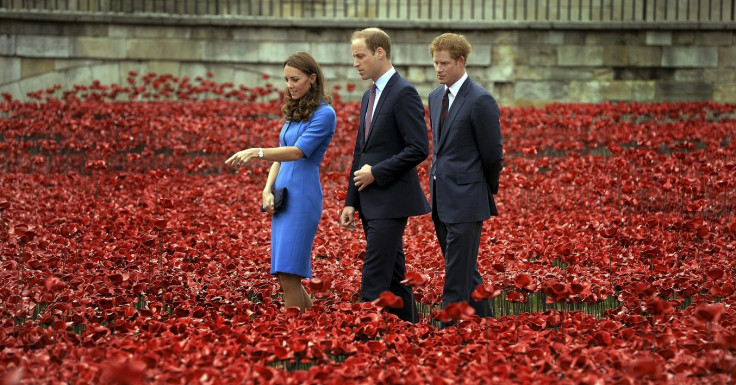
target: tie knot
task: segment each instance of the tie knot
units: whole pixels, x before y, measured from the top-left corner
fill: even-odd
[[[371,86],[370,91],[370,92],[375,94],[377,89],[376,85],[375,84],[374,82]]]
[[[444,93],[444,98],[447,98],[449,96],[450,92],[449,86],[448,89],[447,87]]]

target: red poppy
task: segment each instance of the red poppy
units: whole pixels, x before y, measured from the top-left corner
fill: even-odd
[[[408,286],[415,287],[423,286],[429,282],[429,277],[425,274],[420,273],[412,271],[405,274],[405,279],[401,283]]]
[[[467,319],[475,314],[475,309],[466,302],[458,302],[456,303],[450,303],[439,313],[437,317],[440,321],[445,322],[458,321]]]
[[[695,309],[693,314],[697,320],[706,323],[717,323],[719,319],[725,310],[725,305],[722,303],[717,303],[715,304],[701,304]]]
[[[257,383],[388,382],[446,383],[461,381],[457,373],[500,382],[545,383],[553,375],[571,383],[628,382],[727,383],[734,366],[727,353],[735,348],[733,254],[736,246],[732,176],[736,172],[733,117],[736,105],[714,102],[559,104],[538,108],[501,108],[505,168],[496,202],[500,216],[484,223],[476,265],[484,281],[493,283],[474,288],[473,299],[491,298],[497,318],[475,318],[471,305],[455,303],[440,311],[445,265],[430,216],[411,217],[405,229],[406,284],[411,285],[421,318],[411,325],[376,308],[400,305],[398,297],[387,294],[372,304],[359,301],[365,246],[363,231],[345,231],[336,222],[343,208],[361,104],[333,97],[338,128],[320,166],[320,180],[326,197],[311,260],[314,277],[304,281],[314,306],[304,313],[285,307],[278,279],[270,274],[270,219],[257,211],[270,164],[255,160],[236,172],[223,165],[226,158],[242,148],[278,146],[283,91],[268,83],[245,85],[214,82],[214,76],[182,77],[132,73],[116,86],[99,82],[62,89],[58,84],[30,92],[25,103],[5,95],[0,101],[0,294],[2,298],[2,353],[10,378],[18,373],[37,382],[140,382],[237,383],[246,377]],[[418,166],[421,186],[428,195],[430,157]],[[459,321],[460,327],[440,332],[434,326],[437,320]]]
[[[404,303],[402,298],[389,291],[385,291],[380,294],[378,299],[371,302],[380,307],[399,308],[403,308]]]
[[[498,289],[496,289],[491,285],[478,285],[474,290],[471,295],[472,299],[477,301],[484,299],[491,299],[500,296],[502,292]]]

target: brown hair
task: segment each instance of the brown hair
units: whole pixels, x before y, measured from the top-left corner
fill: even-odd
[[[366,29],[355,31],[352,36],[351,41],[364,39],[367,48],[373,53],[375,53],[376,49],[380,47],[383,48],[386,53],[386,58],[390,60],[391,44],[389,35],[379,28],[366,28]]]
[[[313,57],[308,52],[299,51],[288,57],[284,62],[284,67],[287,66],[293,67],[301,71],[309,77],[313,74],[316,74],[315,82],[310,87],[309,91],[301,98],[294,100],[289,92],[285,92],[284,103],[281,109],[283,115],[286,120],[293,121],[305,121],[309,120],[313,113],[319,106],[323,99],[327,103],[331,103],[331,97],[326,93],[325,79],[322,71],[319,65]]]
[[[445,33],[435,38],[429,45],[429,51],[432,56],[437,51],[447,50],[454,61],[460,57],[464,57],[466,61],[471,52],[472,48],[471,44],[468,41],[463,35],[451,33]]]

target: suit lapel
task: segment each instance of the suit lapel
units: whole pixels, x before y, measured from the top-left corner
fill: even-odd
[[[432,125],[433,147],[438,150],[439,139],[438,132],[439,126],[439,122],[441,114],[442,92],[436,92],[432,99],[429,103],[434,107],[430,110],[432,115],[431,118]]]
[[[461,87],[454,99],[451,105],[447,116],[445,120],[438,146],[441,147],[444,143],[449,134],[452,129],[452,125],[457,113],[462,107],[466,99],[467,93],[469,92],[470,78],[467,78]],[[437,119],[439,125],[439,116]],[[441,106],[441,99],[440,104]]]

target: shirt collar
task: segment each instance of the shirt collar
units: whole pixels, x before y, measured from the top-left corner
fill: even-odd
[[[449,87],[450,91],[450,92],[453,97],[456,96],[462,86],[467,78],[468,78],[467,72],[465,72],[453,85]]]
[[[395,68],[393,66],[376,81],[373,83],[376,85],[377,91],[379,94],[384,89],[386,85],[389,80],[396,72]]]

